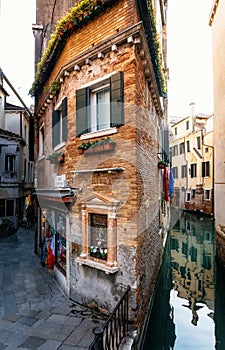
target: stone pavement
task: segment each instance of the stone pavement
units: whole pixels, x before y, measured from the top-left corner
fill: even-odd
[[[101,316],[69,300],[63,293],[54,279],[53,273],[46,267],[42,267],[40,260],[34,253],[34,233],[33,229],[19,228],[19,230],[11,236],[0,238],[0,350],[30,349],[53,350],[87,349],[94,337],[93,328],[100,326],[104,321]]]

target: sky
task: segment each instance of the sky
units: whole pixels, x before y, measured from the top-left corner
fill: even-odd
[[[1,49],[0,58],[0,66],[5,75],[13,86],[19,93],[28,108],[29,106],[34,103],[32,98],[28,94],[34,79],[34,38],[32,30],[32,25],[36,20],[36,12],[35,8],[36,4],[36,0],[0,0],[0,45]],[[11,101],[18,105],[20,105],[19,101]],[[6,100],[11,103],[10,97]],[[6,89],[9,93],[11,92],[7,89]]]
[[[196,113],[204,113],[209,114],[213,113],[212,80],[212,55],[211,50],[212,46],[211,33],[211,28],[208,24],[209,16],[213,0],[168,0],[168,11],[167,15],[168,35],[168,63],[170,79],[168,85],[168,115],[171,116],[185,117],[189,115],[189,103],[194,102],[196,107],[195,109]],[[6,76],[17,90],[28,107],[34,102],[28,94],[34,79],[34,37],[32,31],[32,24],[35,23],[35,0],[0,0],[0,43],[1,47],[0,62],[0,66]]]
[[[168,113],[169,117],[177,116],[180,117],[185,117],[189,115],[189,103],[195,102],[195,113],[213,114],[213,83],[212,60],[212,47],[211,28],[208,24],[210,12],[213,4],[213,0],[168,0],[168,18],[167,22],[168,26],[167,31],[168,37],[168,65],[169,71],[168,94]]]

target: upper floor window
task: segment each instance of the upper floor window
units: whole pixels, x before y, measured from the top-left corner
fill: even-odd
[[[111,127],[122,125],[124,124],[124,108],[123,104],[124,100],[124,91],[123,72],[119,72],[104,80],[93,85],[76,91],[76,135],[79,136],[83,134],[97,131],[107,129]]]
[[[67,127],[67,97],[65,97],[62,101],[61,105],[55,110],[53,111],[52,118],[52,141],[53,149],[57,146],[66,141],[67,139],[67,132],[68,134]]]
[[[173,167],[173,170],[174,178],[178,178],[178,167]]]
[[[174,130],[175,134],[176,136],[177,134],[177,128],[176,126]]]
[[[190,167],[191,173],[191,178],[193,178],[197,176],[197,164],[195,163],[193,164],[191,164],[191,169]]]
[[[186,130],[190,129],[189,128],[189,121],[186,121]]]
[[[205,177],[210,176],[210,162],[208,161],[204,162],[202,162],[202,177]]]
[[[199,135],[197,138],[197,149],[201,149],[201,139]]]
[[[173,155],[176,156],[178,155],[178,145],[175,145],[173,148]]]
[[[181,168],[181,177],[183,178],[187,177],[187,166],[186,165],[182,165]]]
[[[16,156],[11,154],[9,155],[5,155],[5,171],[8,172],[15,172],[16,170]]]
[[[210,190],[209,189],[205,189],[204,192],[204,200],[210,200]]]
[[[190,202],[191,198],[191,192],[187,192],[186,195],[186,202]]]
[[[183,154],[184,153],[185,145],[184,147],[184,142],[180,143],[180,154]]]
[[[189,139],[186,143],[187,148],[187,152],[190,152],[190,143]]]

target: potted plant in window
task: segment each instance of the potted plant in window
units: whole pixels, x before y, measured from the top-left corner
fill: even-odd
[[[101,143],[103,146],[104,150],[109,151],[113,151],[115,147],[116,143],[117,142],[112,141],[109,137],[107,137],[101,141]]]
[[[91,143],[89,142],[84,142],[78,147],[78,151],[80,155],[81,154],[85,152],[91,145]]]
[[[55,164],[62,163],[64,160],[64,153],[62,152],[55,152],[53,153],[46,158],[48,161],[49,159],[51,164]]]

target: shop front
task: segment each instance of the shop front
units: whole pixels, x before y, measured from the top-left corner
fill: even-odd
[[[38,213],[37,230],[36,250],[40,258],[41,265],[54,271],[55,276],[60,286],[67,295],[69,291],[68,288],[67,277],[69,274],[69,255],[67,242],[69,231],[69,225],[70,207],[73,202],[73,193],[71,192],[62,194],[58,193],[53,194],[45,191],[46,192],[39,192],[37,196]]]

